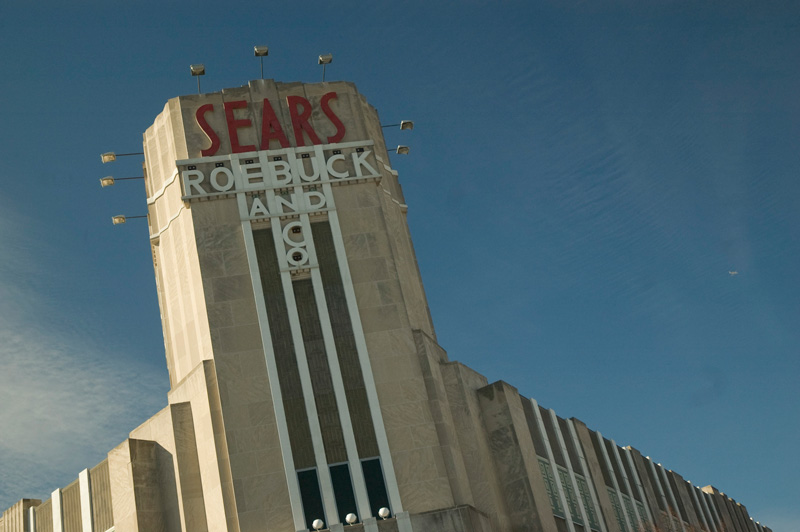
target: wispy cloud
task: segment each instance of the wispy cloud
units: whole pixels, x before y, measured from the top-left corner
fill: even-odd
[[[26,225],[3,208],[0,220],[0,247],[3,251],[0,263],[0,512],[21,498],[47,498],[53,489],[64,486],[76,477],[79,471],[100,462],[109,450],[124,439],[129,431],[166,403],[163,374],[120,353],[104,352],[95,338],[96,332],[79,322],[69,328],[59,327],[51,317],[58,312],[58,305],[45,294],[39,293],[30,279],[37,270],[37,261],[27,248],[25,235],[19,234],[16,229]]]

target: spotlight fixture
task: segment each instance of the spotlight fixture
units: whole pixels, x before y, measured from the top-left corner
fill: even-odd
[[[263,57],[268,56],[269,50],[267,46],[254,46],[254,55],[260,59],[261,73],[261,79],[265,78],[264,77],[263,70]]]
[[[324,55],[319,55],[318,60],[318,64],[323,65],[323,71],[322,82],[326,81],[325,80],[326,66],[332,62],[332,54],[322,54]]]
[[[387,519],[390,515],[390,511],[387,507],[383,507],[379,509],[378,514],[381,519]]]
[[[144,155],[144,152],[140,152],[117,154],[114,152],[107,152],[101,154],[101,159],[102,163],[106,163],[115,161],[117,157],[139,155]]]
[[[409,154],[410,150],[410,146],[399,145],[393,150],[389,150],[398,154]]]
[[[382,128],[394,127],[398,127],[402,130],[413,130],[414,122],[410,120],[403,120],[399,123],[395,124],[381,125]]]
[[[135,216],[115,215],[117,216],[112,216],[112,224],[115,225],[125,224],[128,219],[147,218],[147,215]]]
[[[129,177],[115,178],[112,176],[107,176],[100,179],[101,187],[106,187],[114,185],[116,181],[123,180],[145,179],[141,176]]]
[[[324,526],[324,522],[320,519],[315,519],[312,523],[312,528],[313,526],[314,530],[319,530],[323,528]]]
[[[357,518],[356,514],[352,513],[348,513],[345,518],[345,520],[347,524],[352,525],[356,523],[357,522]]]
[[[200,86],[200,76],[206,75],[205,68],[204,64],[191,64],[190,67],[191,74],[193,77],[197,77],[198,93],[199,94],[201,93]]]

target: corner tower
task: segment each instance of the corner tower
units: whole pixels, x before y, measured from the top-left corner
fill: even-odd
[[[259,79],[242,88],[171,99],[144,137],[150,232],[170,380],[170,404],[192,400],[194,381],[204,381],[214,453],[199,461],[217,480],[227,522],[246,520],[274,522],[291,516],[295,530],[306,529],[316,517],[333,526],[352,511],[362,519],[374,518],[381,507],[390,508],[402,526],[406,501],[422,512],[454,505],[421,372],[415,335],[433,339],[434,333],[405,218],[406,207],[396,173],[390,166],[377,113],[350,83],[284,84]],[[193,407],[195,421],[204,414]]]

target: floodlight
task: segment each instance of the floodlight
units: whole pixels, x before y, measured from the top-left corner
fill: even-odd
[[[314,530],[319,530],[323,528],[324,527],[324,523],[323,521],[319,519],[315,519],[312,523],[312,528],[313,526]]]
[[[392,151],[394,151],[398,154],[409,154],[410,150],[410,146],[398,145],[396,149]]]
[[[345,518],[345,521],[350,525],[352,525],[357,522],[357,518],[356,514],[352,513],[348,513]]]
[[[125,224],[128,219],[147,218],[147,215],[135,216],[116,215],[112,217],[112,221],[113,225]]]
[[[387,519],[390,515],[390,511],[387,507],[383,507],[379,509],[378,514],[381,519]]]
[[[116,161],[117,157],[139,155],[144,155],[144,153],[142,152],[127,153],[117,154],[114,152],[107,152],[101,154],[101,160],[103,164],[110,162]]]
[[[326,66],[332,62],[332,54],[323,54],[325,55],[320,55],[318,59],[318,64],[322,65],[323,67],[323,71],[322,82],[326,82],[325,81]]]
[[[381,125],[382,128],[394,127],[398,127],[402,130],[413,130],[414,125],[413,121],[409,120],[402,120],[400,123]]]
[[[191,74],[193,77],[197,77],[198,94],[202,93],[201,92],[200,85],[200,76],[206,75],[205,68],[204,64],[191,64],[190,67]]]
[[[268,55],[269,50],[267,46],[254,46],[254,55],[260,59],[260,65],[261,79],[263,79],[263,58]]]
[[[127,180],[133,180],[144,179],[144,176],[126,177],[119,178],[115,178],[112,176],[107,176],[100,179],[101,187],[105,187],[114,185],[116,181]]]

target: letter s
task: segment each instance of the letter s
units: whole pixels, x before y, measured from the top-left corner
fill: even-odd
[[[337,99],[337,92],[330,92],[323,95],[320,101],[321,107],[324,113],[336,127],[336,134],[327,138],[328,143],[336,143],[340,141],[344,138],[346,131],[345,126],[339,118],[330,107],[329,101],[332,99]]]
[[[208,123],[205,117],[206,112],[213,111],[213,104],[208,103],[199,107],[196,113],[196,119],[198,124],[211,142],[211,146],[209,148],[201,150],[201,155],[205,157],[213,155],[218,151],[221,143],[218,135]]]

